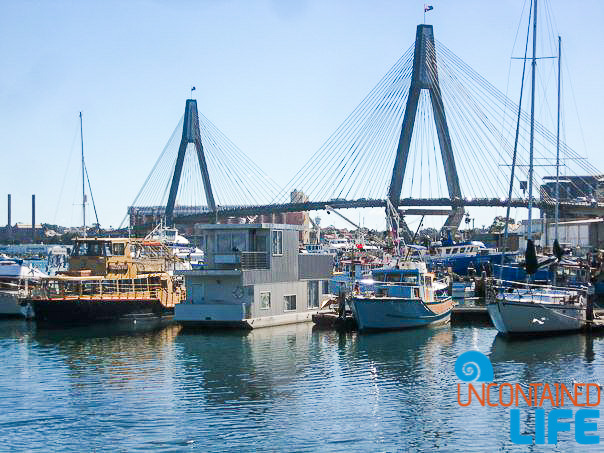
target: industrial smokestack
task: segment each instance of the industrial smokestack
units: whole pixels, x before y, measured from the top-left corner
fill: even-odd
[[[10,227],[11,227],[12,223],[11,222],[11,194],[8,194],[8,219],[7,226]]]
[[[35,194],[32,194],[32,242],[34,242],[36,241],[35,212]]]

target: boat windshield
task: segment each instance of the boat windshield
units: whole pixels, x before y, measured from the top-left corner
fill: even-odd
[[[104,242],[77,242],[73,250],[72,256],[105,256],[111,254],[110,250],[107,251],[110,253],[106,253],[105,248],[109,249],[109,244]]]

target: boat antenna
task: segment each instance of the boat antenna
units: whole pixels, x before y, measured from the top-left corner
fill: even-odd
[[[86,237],[86,217],[85,206],[86,202],[85,187],[85,170],[84,157],[83,136],[82,117],[82,113],[80,110],[79,115],[80,121],[81,143],[81,155],[82,177],[82,213],[83,233],[83,237]]]

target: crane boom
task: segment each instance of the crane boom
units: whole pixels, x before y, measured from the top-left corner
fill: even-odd
[[[328,214],[332,211],[337,215],[346,221],[350,224],[354,226],[356,229],[360,229],[360,227],[352,221],[345,216],[340,213],[333,208],[332,206],[326,205],[325,207]]]

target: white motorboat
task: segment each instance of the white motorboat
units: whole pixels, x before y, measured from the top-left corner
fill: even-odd
[[[0,316],[6,317],[8,316],[32,318],[33,312],[30,306],[22,303],[32,285],[38,285],[41,278],[46,277],[46,274],[32,266],[28,266],[24,265],[22,260],[13,258],[3,255],[0,258]]]

